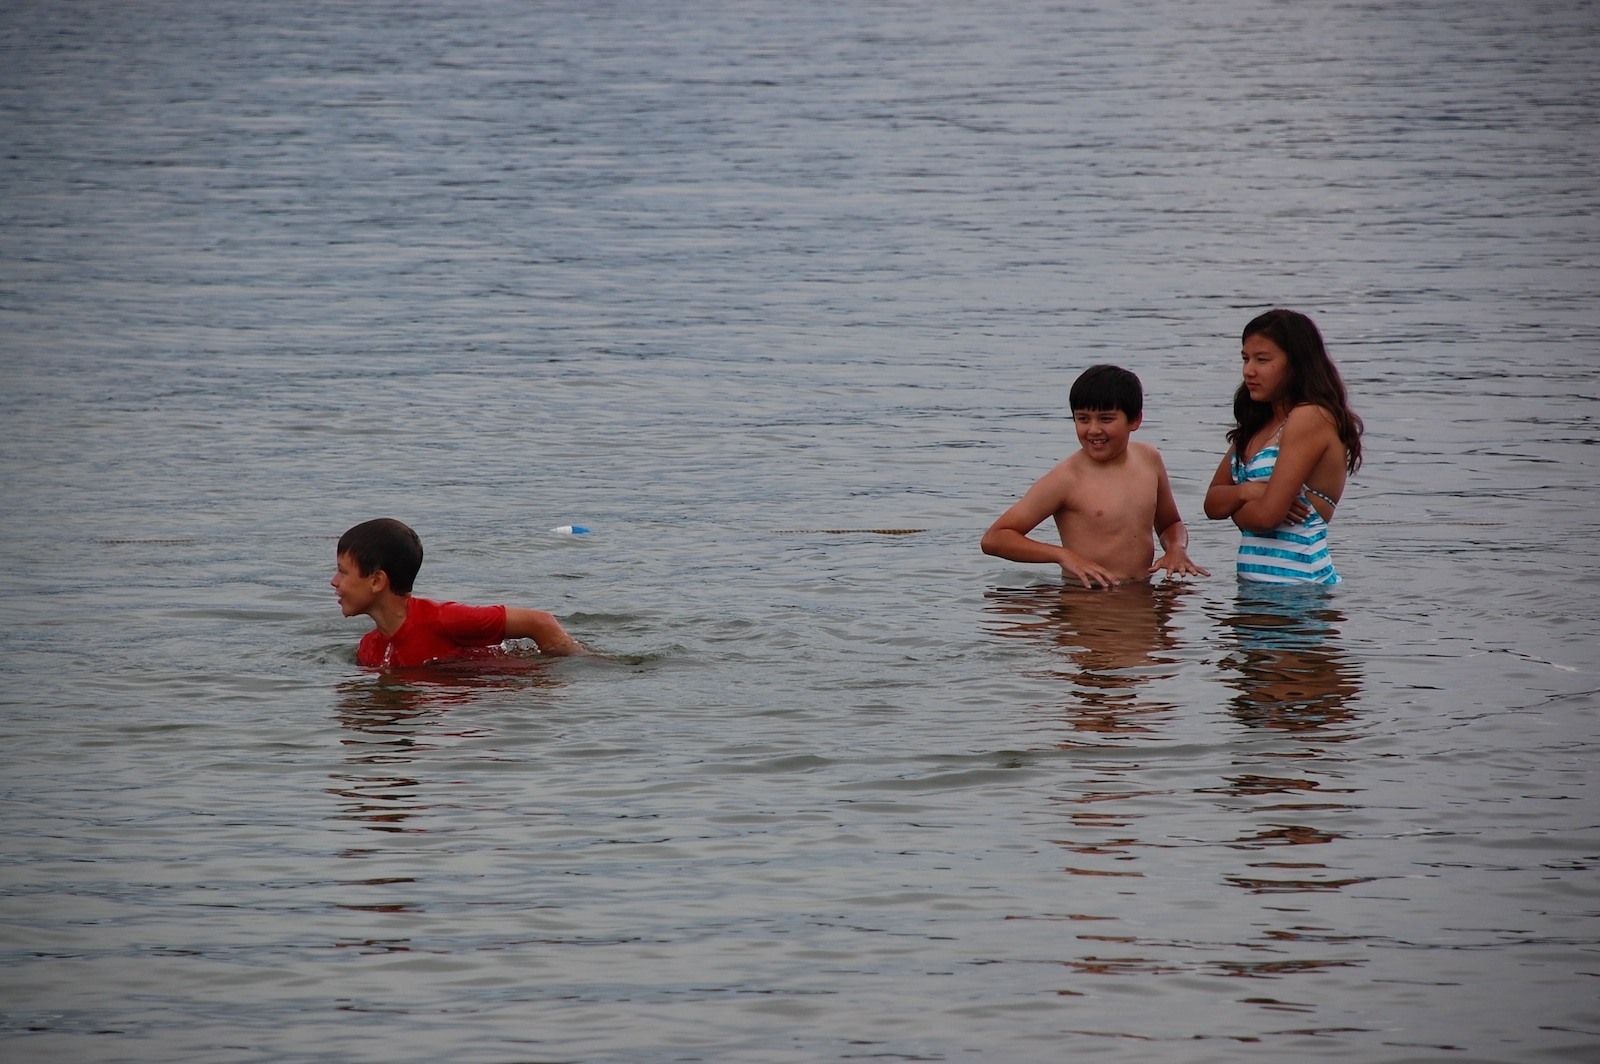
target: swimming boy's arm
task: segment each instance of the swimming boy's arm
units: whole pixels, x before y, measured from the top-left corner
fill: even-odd
[[[1164,465],[1157,456],[1158,485],[1154,525],[1163,553],[1148,570],[1152,574],[1164,569],[1168,578],[1186,575],[1211,575],[1207,571],[1194,564],[1187,555],[1188,533],[1177,508]]]
[[[506,638],[529,638],[535,642],[542,653],[563,656],[588,652],[565,631],[553,615],[545,611],[506,607]]]
[[[982,537],[981,548],[985,554],[1019,562],[1054,563],[1080,580],[1085,587],[1112,586],[1118,582],[1110,571],[1066,548],[1031,538],[1028,533],[1065,506],[1072,479],[1062,463],[1035,483],[1023,497],[996,520]]]

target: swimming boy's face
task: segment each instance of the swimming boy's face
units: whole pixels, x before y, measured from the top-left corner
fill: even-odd
[[[1073,411],[1076,433],[1082,450],[1091,459],[1098,462],[1106,462],[1119,458],[1126,452],[1131,433],[1137,429],[1142,419],[1129,420],[1125,412],[1118,410],[1106,410],[1100,411],[1082,409]]]
[[[343,615],[347,617],[356,616],[367,612],[377,598],[380,583],[386,579],[381,570],[367,575],[361,574],[359,565],[352,555],[345,553],[337,555],[336,571],[330,583],[334,589]]]
[[[1272,404],[1285,394],[1292,377],[1292,370],[1288,356],[1275,342],[1262,334],[1254,334],[1243,341],[1241,354],[1243,362],[1242,375],[1244,384],[1252,400]]]

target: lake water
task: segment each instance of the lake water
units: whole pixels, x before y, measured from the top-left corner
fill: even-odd
[[[1590,554],[1600,458],[1599,8],[1590,3],[910,3],[84,2],[0,9],[0,555],[0,1059],[105,1062],[1057,1060],[1586,1061],[1600,1058],[1600,581]],[[1248,592],[1231,575],[1236,532],[1202,518],[1202,491],[1223,451],[1242,323],[1272,304],[1302,308],[1321,324],[1367,426],[1367,457],[1332,525],[1343,585],[1329,592]],[[1161,448],[1208,580],[1095,594],[977,550],[984,527],[1074,443],[1065,396],[1080,369],[1105,360],[1138,371],[1148,391],[1142,439]],[[352,662],[365,621],[341,618],[327,584],[340,531],[382,514],[410,522],[425,541],[424,595],[547,608],[610,661],[513,657],[498,668],[382,677]]]

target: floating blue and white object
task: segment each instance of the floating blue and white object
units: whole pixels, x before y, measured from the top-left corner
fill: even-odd
[[[582,535],[590,533],[590,529],[581,526],[569,525],[553,528],[549,530],[552,534],[569,535]]]

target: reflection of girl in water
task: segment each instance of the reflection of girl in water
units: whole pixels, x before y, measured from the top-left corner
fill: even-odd
[[[1307,589],[1245,582],[1239,588],[1235,613],[1223,619],[1224,628],[1231,628],[1237,650],[1222,663],[1236,671],[1226,681],[1238,691],[1232,701],[1235,713],[1246,726],[1301,731],[1323,729],[1350,721],[1353,715],[1345,704],[1359,693],[1359,675],[1338,642],[1339,628],[1345,619],[1326,594]]]
[[[1258,316],[1245,327],[1242,340],[1243,380],[1234,397],[1235,427],[1226,434],[1231,447],[1216,471],[1204,501],[1205,514],[1212,519],[1232,518],[1243,534],[1236,561],[1239,579],[1259,582],[1336,584],[1340,581],[1327,548],[1328,527],[1349,475],[1360,466],[1362,422],[1348,407],[1345,387],[1311,318],[1293,311],[1277,309]]]

